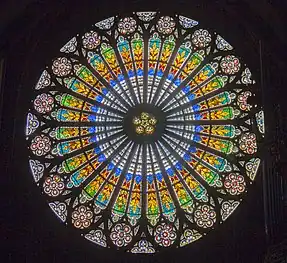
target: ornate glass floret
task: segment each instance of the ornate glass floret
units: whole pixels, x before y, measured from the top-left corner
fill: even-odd
[[[58,218],[88,240],[100,246],[118,249],[133,253],[155,253],[163,249],[185,246],[198,240],[225,221],[237,209],[255,178],[260,164],[260,149],[264,134],[264,113],[260,105],[260,95],[251,71],[229,42],[213,31],[202,27],[199,22],[181,15],[170,16],[155,12],[136,12],[125,16],[115,16],[95,23],[59,48],[59,55],[48,64],[35,84],[35,91],[27,118],[25,132],[30,153],[29,162],[34,180],[41,189],[51,208]]]
[[[145,112],[142,112],[139,117],[135,117],[133,120],[133,124],[135,125],[136,133],[139,134],[153,134],[155,130],[155,128],[154,126],[156,125],[157,121],[153,116]]]

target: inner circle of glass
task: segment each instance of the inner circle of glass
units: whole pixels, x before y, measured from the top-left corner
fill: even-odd
[[[50,207],[60,220],[77,231],[88,240],[100,246],[119,249],[134,253],[154,253],[166,248],[185,246],[198,240],[225,221],[237,208],[254,180],[260,164],[259,152],[264,135],[264,115],[256,92],[258,88],[249,68],[236,53],[232,45],[216,32],[201,27],[198,21],[179,15],[165,15],[158,12],[137,12],[129,15],[110,17],[91,26],[89,30],[79,33],[60,48],[60,52],[43,71],[36,85],[31,107],[27,115],[26,134],[29,151],[29,162],[33,178],[47,200]]]

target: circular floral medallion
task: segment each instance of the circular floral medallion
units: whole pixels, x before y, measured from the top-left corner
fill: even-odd
[[[175,27],[175,23],[173,18],[168,16],[164,16],[160,18],[157,23],[157,28],[159,32],[159,33],[166,34],[170,34],[174,31]]]
[[[26,134],[29,151],[29,162],[33,178],[48,201],[50,207],[60,220],[77,230],[80,235],[97,245],[122,250],[133,253],[154,253],[166,248],[185,246],[197,241],[226,220],[238,206],[255,178],[260,164],[259,150],[264,136],[264,115],[260,105],[260,95],[251,71],[229,43],[217,33],[203,28],[197,21],[180,15],[164,16],[156,12],[138,12],[128,15],[111,17],[96,23],[70,40],[61,48],[58,56],[48,64],[35,84],[35,91],[27,117]]]
[[[35,110],[39,112],[40,113],[46,113],[51,111],[53,107],[54,101],[53,97],[52,96],[48,94],[43,93],[39,95],[38,95],[34,101],[34,104]]]
[[[169,224],[161,224],[159,225],[158,225],[155,231],[156,232],[155,237],[155,241],[161,246],[168,247],[173,243],[176,238],[176,232],[174,228]]]
[[[82,205],[78,207],[72,212],[72,224],[77,228],[83,229],[89,227],[92,222],[93,214],[90,208],[83,205]]]
[[[91,31],[86,33],[85,34],[83,38],[83,46],[87,49],[91,50],[97,47],[100,43],[100,38],[98,34],[99,33],[93,32],[95,31]]]
[[[128,245],[132,240],[132,237],[131,228],[129,225],[121,224],[116,224],[114,228],[112,229],[111,234],[111,239],[116,246],[120,247]]]
[[[233,74],[238,72],[240,68],[240,64],[239,59],[232,55],[227,55],[229,56],[224,57],[221,62],[220,64],[222,69],[224,73],[229,74]]]
[[[240,149],[244,152],[248,154],[254,154],[257,150],[256,135],[253,133],[245,133],[241,136],[240,141]]]
[[[32,150],[32,151],[34,155],[38,156],[42,156],[49,152],[51,148],[51,142],[49,138],[49,137],[46,136],[42,134],[43,135],[37,136],[31,141],[30,149]]]
[[[64,188],[64,184],[63,179],[58,175],[56,175],[52,177],[47,177],[45,180],[43,187],[45,193],[50,196],[56,196],[60,195]]]
[[[225,177],[224,185],[227,191],[228,192],[233,195],[237,195],[243,192],[244,192],[245,188],[245,184],[244,177],[238,174],[237,174],[232,173]]]
[[[66,76],[71,72],[72,66],[71,62],[65,57],[60,57],[62,58],[58,58],[53,62],[52,69],[53,73],[57,76],[64,77],[62,76]]]
[[[194,215],[195,217],[195,221],[199,227],[205,228],[209,228],[213,226],[216,220],[216,214],[215,209],[208,205],[200,205],[195,211]]]
[[[205,47],[209,45],[211,41],[211,37],[210,33],[206,30],[202,29],[198,29],[200,30],[196,30],[193,34],[192,39],[193,44],[197,47]]]
[[[238,96],[238,103],[241,110],[246,111],[250,111],[251,107],[251,106],[248,102],[248,98],[253,95],[252,94],[250,91],[246,91],[244,92]]]
[[[137,24],[134,18],[130,17],[126,17],[122,19],[121,19],[119,23],[118,24],[118,29],[120,33],[125,34],[130,34],[134,32],[136,28]]]

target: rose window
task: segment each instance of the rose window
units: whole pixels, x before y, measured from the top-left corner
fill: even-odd
[[[134,253],[155,253],[164,249],[185,246],[214,233],[213,229],[219,227],[239,206],[254,180],[260,164],[259,154],[264,135],[264,115],[261,107],[256,80],[242,58],[236,53],[236,49],[218,33],[202,27],[198,21],[179,15],[170,16],[155,12],[136,12],[125,16],[120,15],[96,22],[84,32],[78,33],[61,47],[57,56],[49,63],[43,66],[43,72],[35,86],[35,90],[27,117],[26,130],[27,144],[30,152],[29,161],[33,177],[50,207],[60,220],[91,242],[99,246],[112,248]]]

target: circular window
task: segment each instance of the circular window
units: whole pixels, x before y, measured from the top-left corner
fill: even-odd
[[[45,69],[37,82],[27,118],[26,133],[30,155],[29,162],[33,176],[54,213],[67,225],[72,227],[87,239],[101,246],[119,249],[134,253],[153,253],[169,247],[181,247],[196,241],[226,220],[239,205],[256,175],[260,162],[258,155],[260,144],[264,135],[264,117],[262,109],[256,103],[255,82],[249,69],[226,40],[214,31],[201,28],[198,22],[180,15],[167,16],[157,12],[137,12],[124,17],[118,16],[109,18],[97,23],[85,32],[77,34],[60,49],[60,54]]]

